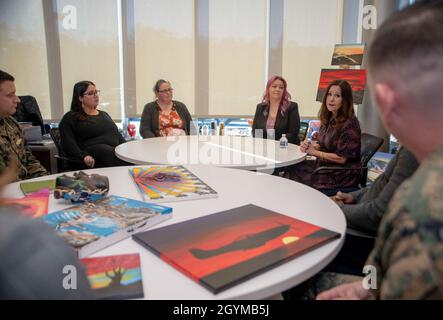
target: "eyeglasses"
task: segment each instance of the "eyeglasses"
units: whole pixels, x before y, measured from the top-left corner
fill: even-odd
[[[157,92],[162,93],[172,93],[173,92],[173,88],[169,88],[169,89],[160,90]]]
[[[86,92],[82,95],[93,96],[99,96],[100,94],[100,90],[97,90],[95,91]]]

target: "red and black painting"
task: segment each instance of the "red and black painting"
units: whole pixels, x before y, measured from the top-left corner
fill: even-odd
[[[300,254],[328,241],[340,237],[339,234],[267,209],[250,204],[244,206],[142,233],[133,236],[133,239],[158,255],[164,260],[185,274],[215,293],[219,292],[270,268],[295,257]]]
[[[353,94],[353,100],[354,104],[361,104],[363,100],[364,93],[366,84],[366,70],[356,69],[322,69],[321,72],[318,88],[316,100],[321,102],[326,92],[326,88],[328,87],[329,83],[335,80],[344,80],[348,81],[352,88]]]

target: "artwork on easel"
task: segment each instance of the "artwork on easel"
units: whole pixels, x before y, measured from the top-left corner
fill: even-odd
[[[363,100],[364,93],[366,82],[366,70],[358,69],[322,69],[321,72],[318,88],[316,100],[321,102],[322,101],[329,83],[335,80],[344,80],[348,81],[352,88],[353,96],[353,100],[354,104],[361,104]]]
[[[361,66],[362,64],[365,47],[365,44],[336,44],[333,53],[331,65],[348,66]]]

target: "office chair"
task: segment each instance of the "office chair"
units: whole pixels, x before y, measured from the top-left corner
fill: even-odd
[[[39,106],[35,97],[28,95],[24,96],[19,96],[20,102],[17,107],[16,113],[12,116],[19,122],[32,122],[32,126],[40,126],[42,135],[49,133],[48,129],[45,125],[41,114]]]
[[[337,166],[322,166],[315,169],[311,178],[311,186],[314,183],[315,175],[325,170],[360,170],[360,176],[359,185],[354,187],[345,188],[323,189],[317,189],[326,195],[331,196],[335,195],[338,191],[345,192],[351,192],[366,187],[367,183],[368,166],[368,162],[381,146],[384,140],[382,138],[366,133],[362,133],[361,138],[360,166],[357,168],[351,168],[344,166],[339,167]]]
[[[57,149],[59,155],[54,155],[57,160],[58,172],[72,171],[79,170],[83,170],[88,168],[82,160],[74,159],[67,157],[63,151],[61,145],[61,138],[59,128],[50,128],[50,135]]]

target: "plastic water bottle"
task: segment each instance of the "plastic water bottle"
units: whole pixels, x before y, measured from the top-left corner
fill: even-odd
[[[204,137],[205,136],[209,135],[209,127],[207,125],[203,125],[202,128],[201,133]]]
[[[287,149],[288,147],[288,139],[286,138],[286,134],[282,134],[282,136],[280,140],[279,141],[281,150],[282,149]]]
[[[223,122],[221,122],[219,126],[219,136],[224,136],[225,132],[225,126]]]
[[[211,135],[216,136],[218,132],[217,131],[217,126],[215,121],[212,121],[211,124]]]

